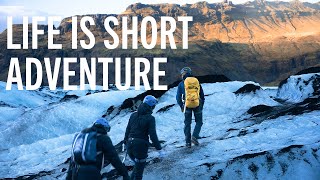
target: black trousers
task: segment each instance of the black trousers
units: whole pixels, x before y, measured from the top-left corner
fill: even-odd
[[[132,139],[134,140],[129,140],[127,147],[128,149],[128,154],[129,156],[135,163],[133,171],[131,175],[131,179],[134,180],[141,180],[143,176],[143,172],[146,164],[146,159],[148,155],[148,142],[142,139]]]
[[[193,136],[198,139],[200,134],[201,128],[203,124],[203,118],[202,114],[203,104],[201,103],[199,107],[193,108],[186,108],[185,115],[185,119],[184,124],[185,124],[184,128],[184,132],[186,140],[186,143],[191,143],[191,129],[192,117],[192,112],[194,113],[195,119],[196,124],[194,128],[193,134],[192,136]]]
[[[100,172],[96,166],[94,165],[81,165],[78,170],[78,172],[74,172],[73,179],[76,180],[101,180],[101,176]]]

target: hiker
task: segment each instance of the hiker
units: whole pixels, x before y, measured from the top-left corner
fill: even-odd
[[[178,86],[176,97],[177,102],[185,116],[184,125],[184,131],[187,148],[191,148],[191,142],[196,145],[199,145],[198,139],[200,138],[199,135],[201,128],[203,124],[202,114],[203,106],[205,101],[204,94],[203,90],[199,82],[196,78],[192,76],[192,70],[188,67],[184,67],[180,72],[182,80]],[[191,133],[192,111],[194,114],[196,124],[192,135],[191,137]]]
[[[100,172],[103,167],[105,162],[110,162],[113,166],[123,178],[125,180],[129,180],[129,176],[126,167],[122,163],[114,147],[110,138],[107,133],[110,131],[110,126],[108,120],[101,118],[96,120],[92,127],[85,129],[78,133],[74,139],[72,149],[72,157],[70,161],[69,169],[67,175],[67,180],[101,180],[101,176]]]
[[[156,105],[158,101],[154,96],[148,95],[144,99],[142,104],[138,107],[138,111],[133,113],[130,117],[126,130],[125,135],[124,141],[127,147],[127,151],[129,156],[135,163],[133,171],[131,175],[131,179],[140,180],[142,179],[143,175],[144,168],[146,164],[146,159],[148,155],[149,137],[157,150],[160,150],[159,155],[163,158],[164,153],[160,144],[156,131],[155,119],[152,115],[152,112]]]

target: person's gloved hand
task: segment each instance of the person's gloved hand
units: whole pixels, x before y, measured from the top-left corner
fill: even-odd
[[[158,157],[159,155],[159,158],[164,158],[164,157],[166,154],[164,150],[161,150],[157,153],[159,153]]]

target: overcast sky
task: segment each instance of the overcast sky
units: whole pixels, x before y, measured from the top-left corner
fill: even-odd
[[[93,14],[118,14],[122,12],[131,4],[139,2],[146,4],[165,3],[172,3],[172,0],[79,0],[75,1],[67,0],[49,0],[51,1],[43,0],[0,0],[0,32],[7,28],[6,16],[14,16],[14,23],[21,23],[22,16],[57,16],[66,17],[74,15]],[[192,3],[196,3],[202,0],[175,0],[174,3],[181,4]],[[234,3],[243,3],[249,0],[233,0]],[[216,2],[220,2],[223,0],[206,0],[210,3]],[[320,1],[320,0],[305,0],[311,2],[316,2]],[[285,1],[291,1],[289,0],[282,0]]]

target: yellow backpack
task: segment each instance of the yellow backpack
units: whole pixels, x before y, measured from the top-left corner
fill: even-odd
[[[200,84],[197,78],[193,77],[189,77],[184,80],[185,94],[185,107],[190,108],[195,108],[199,106],[200,104]]]

